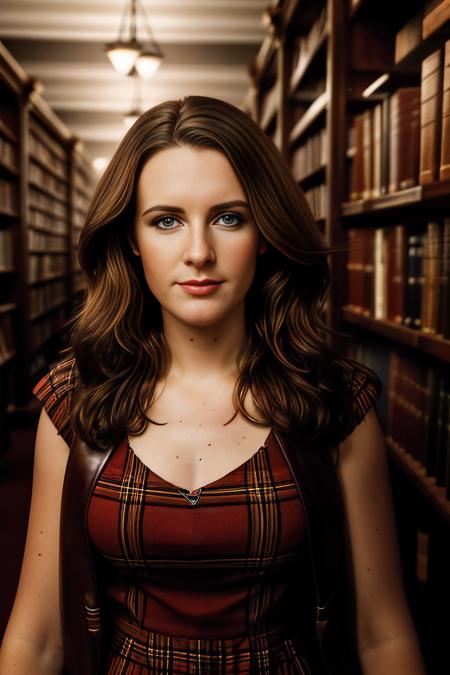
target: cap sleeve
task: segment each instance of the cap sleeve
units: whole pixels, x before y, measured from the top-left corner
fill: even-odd
[[[47,413],[57,430],[69,447],[72,441],[72,434],[70,424],[70,409],[71,395],[76,384],[76,371],[75,358],[71,358],[60,362],[39,380],[31,392],[42,402]]]
[[[353,410],[355,426],[360,424],[369,410],[376,402],[381,395],[382,387],[382,382],[378,379],[378,385],[373,382],[363,370],[355,369],[351,378],[351,385],[353,401]]]

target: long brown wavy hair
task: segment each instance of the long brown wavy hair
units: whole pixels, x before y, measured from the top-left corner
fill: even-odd
[[[261,418],[259,422],[314,443],[336,444],[354,428],[355,414],[350,385],[352,374],[358,369],[380,393],[383,384],[375,372],[364,365],[336,353],[325,341],[331,332],[322,317],[329,285],[328,255],[346,250],[343,244],[328,246],[316,223],[302,189],[297,184],[286,161],[269,138],[247,114],[225,101],[203,96],[190,96],[164,102],[143,113],[123,138],[96,187],[79,240],[78,259],[87,282],[84,298],[73,319],[69,349],[76,365],[77,385],[72,395],[71,427],[89,446],[104,450],[124,434],[140,435],[151,421],[146,414],[154,398],[156,385],[168,372],[168,349],[162,329],[161,311],[145,280],[140,257],[134,256],[128,238],[134,231],[137,180],[144,165],[158,150],[184,145],[218,150],[228,158],[245,192],[256,224],[267,242],[267,252],[258,257],[254,280],[246,298],[246,323],[248,339],[238,358],[239,375],[232,395],[235,408],[252,421],[243,404],[249,389]]]

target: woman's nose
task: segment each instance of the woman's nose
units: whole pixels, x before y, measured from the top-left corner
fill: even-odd
[[[200,267],[215,260],[215,254],[213,245],[207,232],[202,228],[192,228],[187,235],[186,244],[184,252],[184,262],[187,264],[192,264]]]

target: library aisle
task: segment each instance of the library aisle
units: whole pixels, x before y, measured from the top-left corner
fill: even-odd
[[[248,89],[241,106],[264,130],[287,160],[311,207],[318,226],[331,244],[345,244],[345,252],[330,258],[331,285],[324,314],[338,350],[374,369],[384,384],[377,406],[388,452],[407,595],[430,675],[450,673],[449,629],[450,570],[450,0],[412,0],[406,3],[380,0],[274,0],[264,11],[266,33],[254,59],[248,63]],[[76,258],[77,242],[96,177],[76,138],[32,85],[25,71],[0,42],[0,477],[0,515],[12,554],[2,572],[10,578],[9,597],[2,597],[0,623],[4,628],[17,581],[26,528],[36,422],[40,409],[31,395],[32,385],[56,362],[68,339],[68,323],[83,296],[84,280]]]

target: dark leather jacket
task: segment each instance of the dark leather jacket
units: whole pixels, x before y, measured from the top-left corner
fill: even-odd
[[[311,610],[311,628],[308,648],[312,675],[357,675],[361,673],[357,657],[353,581],[348,533],[345,522],[341,489],[330,450],[306,447],[285,434],[274,432],[295,478],[305,514],[313,603]],[[61,610],[65,660],[64,673],[71,675],[100,675],[100,670],[108,617],[102,615],[101,597],[95,570],[95,555],[89,540],[87,525],[87,511],[89,499],[100,471],[116,446],[111,446],[107,452],[96,451],[76,437],[72,445],[63,486],[61,518]]]

